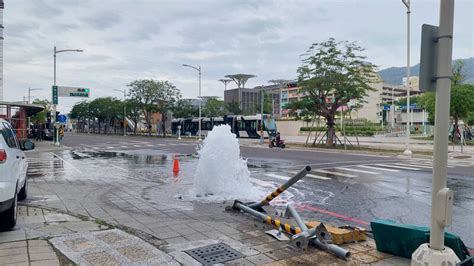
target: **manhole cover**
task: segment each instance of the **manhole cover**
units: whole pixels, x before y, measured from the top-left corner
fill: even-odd
[[[244,257],[243,254],[233,249],[227,245],[222,243],[219,243],[185,251],[189,255],[204,265],[211,265],[228,261],[233,260]]]

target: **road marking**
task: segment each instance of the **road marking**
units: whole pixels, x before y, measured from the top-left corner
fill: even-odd
[[[310,174],[306,174],[305,177],[308,177],[316,179],[325,180],[329,180],[332,178],[321,176]],[[292,172],[294,171],[288,173],[296,174],[298,172]]]
[[[268,173],[264,175],[270,177],[271,177],[283,180],[289,180],[290,178],[290,177],[278,175],[276,174],[275,174]]]
[[[342,173],[329,171],[327,170],[318,169],[316,170],[312,170],[312,172],[326,173],[327,174],[336,175],[346,177],[353,178],[358,176],[356,175],[346,174]]]
[[[407,162],[409,163],[393,163],[396,165],[406,166],[410,166],[411,168],[411,166],[419,168],[432,169],[432,167],[431,166],[423,165],[415,164],[411,162]]]
[[[51,152],[49,153],[51,154],[65,163],[72,167],[73,169],[82,174],[82,171],[81,171],[77,168],[71,163],[65,160],[59,156]]]
[[[408,170],[412,170],[417,171],[421,169],[417,168],[410,167],[400,166],[394,165],[380,164],[376,164],[374,165],[380,166],[392,168],[401,169]]]
[[[369,169],[378,170],[392,172],[400,172],[400,170],[390,169],[383,168],[371,166],[363,165],[357,165],[357,167],[360,167]]]
[[[122,148],[127,148],[129,146],[119,146]]]
[[[145,146],[149,147],[153,147],[155,145],[148,144]]]
[[[132,145],[135,147],[141,147],[141,145]]]
[[[355,169],[351,169],[343,167],[336,167],[336,169],[338,169],[346,171],[350,171],[363,173],[368,174],[378,175],[382,173],[380,173],[371,171],[361,170]]]
[[[115,147],[111,146],[108,146],[107,149],[113,149]]]

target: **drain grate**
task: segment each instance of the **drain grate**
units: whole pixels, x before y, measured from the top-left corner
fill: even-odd
[[[204,265],[211,265],[228,261],[233,260],[244,257],[243,254],[233,249],[227,245],[222,243],[219,243],[185,251],[189,255]]]

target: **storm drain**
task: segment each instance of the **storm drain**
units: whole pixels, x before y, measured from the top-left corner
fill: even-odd
[[[185,251],[189,255],[199,262],[204,265],[210,265],[229,261],[244,257],[243,254],[233,249],[227,245],[222,243],[219,243]]]

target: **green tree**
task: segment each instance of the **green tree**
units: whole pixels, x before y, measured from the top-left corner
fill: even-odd
[[[133,132],[136,134],[138,123],[138,122],[140,118],[141,111],[140,106],[141,106],[139,102],[137,102],[137,100],[133,98],[126,100],[126,104],[127,116],[130,117],[130,118],[134,124]]]
[[[155,81],[153,85],[157,87],[158,97],[156,101],[157,109],[161,114],[162,119],[161,120],[161,125],[163,137],[166,137],[166,123],[168,116],[172,109],[181,97],[181,93],[171,82],[167,81]]]
[[[89,105],[90,103],[86,101],[82,101],[80,102],[75,104],[72,108],[68,116],[72,119],[76,119],[77,121],[77,130],[80,131],[84,132],[86,123],[89,125],[91,124],[86,122],[89,121],[90,123],[90,118],[91,118],[89,110]]]
[[[202,112],[203,116],[213,117],[226,115],[225,114],[226,112],[225,109],[225,105],[224,101],[216,99],[208,99],[206,103],[203,108]]]
[[[333,140],[335,136],[335,118],[338,107],[347,105],[350,100],[355,100],[362,102],[369,91],[375,90],[369,85],[376,81],[375,65],[365,61],[366,57],[360,54],[365,50],[353,42],[337,42],[332,37],[329,40],[311,45],[308,52],[312,55],[303,60],[303,65],[298,68],[298,84],[307,98],[307,109],[325,118],[327,125],[327,138],[326,145],[331,147],[334,143]]]
[[[151,121],[152,113],[156,112],[158,108],[155,103],[157,102],[159,92],[154,80],[136,80],[126,85],[130,87],[129,96],[138,104],[139,108],[143,114],[146,123],[148,128],[148,135],[151,136],[151,126],[152,128]]]
[[[178,118],[184,118],[197,117],[198,115],[198,108],[194,107],[191,103],[191,100],[187,99],[181,99],[176,102],[172,109],[173,117]]]
[[[44,110],[34,115],[30,118],[30,122],[35,123],[45,123],[47,118],[47,113],[51,112],[51,104],[48,100],[44,99],[43,100],[37,99],[36,99],[31,103],[44,106]]]
[[[228,113],[236,115],[241,115],[243,113],[239,106],[239,103],[234,101],[232,102],[227,102],[225,106]]]

